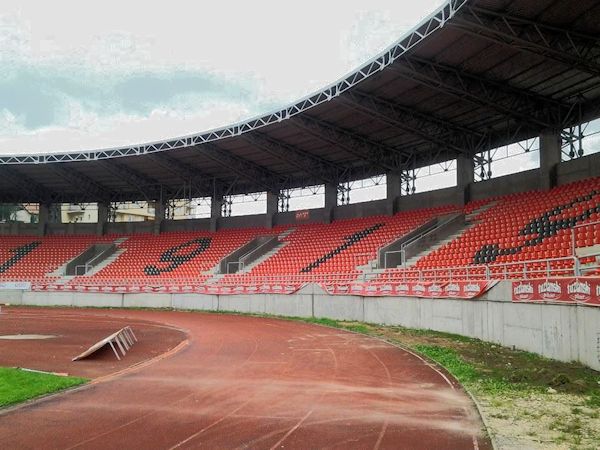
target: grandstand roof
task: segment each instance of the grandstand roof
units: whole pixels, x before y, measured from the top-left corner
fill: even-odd
[[[320,91],[273,113],[212,131],[166,141],[123,148],[68,153],[0,155],[0,202],[75,202],[181,198],[262,191],[357,179],[388,172],[397,172],[455,158],[458,154],[474,155],[478,152],[538,135],[545,129],[560,129],[600,117],[600,0],[450,0],[394,45],[352,73]]]

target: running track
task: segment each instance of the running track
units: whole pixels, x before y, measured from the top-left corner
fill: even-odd
[[[176,351],[135,370],[99,380],[84,388],[0,413],[0,440],[2,448],[21,449],[106,449],[110,448],[147,449],[229,448],[292,449],[373,449],[396,448],[425,449],[490,449],[489,441],[481,435],[481,420],[466,394],[443,374],[416,356],[375,339],[318,326],[278,320],[224,315],[153,311],[43,310],[44,316],[53,315],[59,324],[61,315],[88,321],[100,316],[127,317],[134,325],[136,320],[152,321],[185,329],[188,339]]]

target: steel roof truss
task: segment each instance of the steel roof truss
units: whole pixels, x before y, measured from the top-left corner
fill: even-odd
[[[501,13],[478,7],[464,8],[450,25],[478,35],[486,39],[503,45],[518,46],[525,51],[551,59],[600,77],[600,41],[597,36],[593,36],[522,18],[506,13]]]

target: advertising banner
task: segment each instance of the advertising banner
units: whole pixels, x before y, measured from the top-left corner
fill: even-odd
[[[478,297],[493,287],[497,281],[466,281],[444,282],[415,282],[362,283],[356,282],[348,283],[326,284],[321,284],[322,288],[332,295],[382,296],[420,297],[423,298],[456,298],[469,299]]]
[[[592,305],[595,306],[600,306],[600,278],[586,278],[563,278],[535,280],[524,280],[512,282],[512,298],[513,302],[549,302]]]
[[[0,290],[30,290],[31,288],[31,283],[29,282],[0,282]]]
[[[128,286],[122,285],[111,285],[101,286],[68,284],[64,285],[60,284],[33,284],[31,290],[38,291],[71,292],[121,293],[191,293],[215,295],[268,294],[291,294],[299,290],[304,285],[300,284],[275,284],[253,285],[224,286],[214,285],[132,285]]]

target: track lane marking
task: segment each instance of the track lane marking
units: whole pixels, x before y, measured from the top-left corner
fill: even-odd
[[[275,449],[280,445],[293,433],[304,423],[313,412],[313,410],[310,410],[307,414],[290,429],[288,431],[279,441],[270,448],[270,450],[274,450]]]

